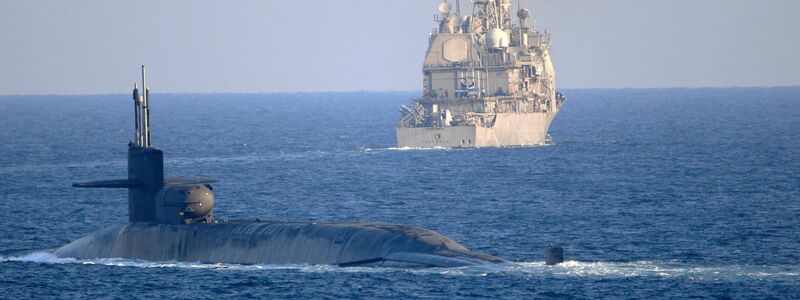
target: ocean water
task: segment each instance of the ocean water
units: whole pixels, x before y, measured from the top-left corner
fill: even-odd
[[[99,229],[127,221],[126,191],[71,189],[72,181],[122,178],[126,175],[126,144],[132,135],[132,105],[128,95],[66,96],[0,96],[0,298],[468,298],[800,298],[800,92],[799,88],[772,88],[597,90],[566,90],[570,99],[551,127],[553,146],[498,149],[396,149],[393,128],[399,114],[396,108],[417,93],[365,93],[153,95],[153,144],[164,150],[166,175],[219,178],[215,185],[217,217],[286,220],[333,220],[401,223],[429,228],[454,238],[468,248],[513,260],[512,265],[429,269],[346,268],[304,265],[240,265],[110,259],[80,260],[54,257],[45,252]],[[543,248],[551,243],[565,247],[567,262],[558,266],[544,266]]]

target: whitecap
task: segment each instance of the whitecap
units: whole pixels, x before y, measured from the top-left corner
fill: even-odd
[[[0,262],[27,262],[49,264],[62,264],[77,263],[79,260],[72,258],[62,258],[55,255],[49,252],[43,251],[39,251],[26,254],[21,256],[13,257],[0,257]]]

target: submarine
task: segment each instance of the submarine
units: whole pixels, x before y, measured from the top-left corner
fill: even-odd
[[[376,266],[410,268],[417,267],[454,267],[508,263],[505,259],[469,250],[454,240],[431,230],[407,225],[355,222],[295,222],[251,220],[239,221],[215,218],[213,212],[215,201],[212,184],[216,180],[201,178],[164,178],[163,151],[151,144],[150,95],[146,79],[146,66],[142,65],[142,92],[135,83],[133,88],[135,134],[133,140],[128,143],[127,179],[74,183],[75,188],[108,188],[127,189],[129,223],[100,230],[51,251],[58,257],[82,259],[117,258],[157,261],[172,261],[210,263],[255,264],[298,264],[352,266]]]

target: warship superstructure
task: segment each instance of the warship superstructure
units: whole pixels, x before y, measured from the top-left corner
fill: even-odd
[[[158,261],[180,261],[212,263],[267,264],[326,264],[346,266],[447,267],[500,263],[507,261],[493,256],[472,252],[452,239],[430,230],[404,225],[344,222],[292,222],[252,220],[246,221],[220,220],[213,215],[215,199],[210,179],[164,178],[163,152],[151,144],[150,103],[149,90],[146,85],[145,67],[142,66],[142,91],[135,87],[133,92],[135,137],[128,145],[128,178],[124,179],[77,183],[74,187],[93,188],[128,188],[129,223],[101,230],[52,251],[56,256],[83,259],[108,258],[140,259]]]
[[[438,5],[439,14],[434,17],[439,27],[431,32],[423,66],[423,97],[413,100],[413,107],[401,106],[402,117],[396,127],[398,147],[492,147],[541,145],[549,142],[548,131],[550,124],[566,100],[564,96],[556,90],[556,75],[550,55],[551,35],[548,31],[540,32],[535,29],[529,8],[519,8],[516,13],[517,23],[512,18],[512,0],[472,0],[472,14],[461,17],[460,1],[456,1],[456,13],[452,12],[452,5],[445,0]]]

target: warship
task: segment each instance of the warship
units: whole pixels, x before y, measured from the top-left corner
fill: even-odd
[[[150,95],[146,80],[145,66],[142,66],[142,92],[134,84],[134,138],[128,145],[128,175],[126,179],[76,183],[72,186],[84,188],[122,188],[128,190],[128,211],[129,223],[101,230],[52,251],[56,256],[80,259],[113,258],[211,263],[257,264],[324,264],[344,266],[431,267],[452,267],[504,263],[508,261],[490,255],[472,252],[452,239],[430,230],[411,226],[387,224],[350,222],[287,222],[254,220],[246,221],[235,221],[216,218],[213,213],[215,198],[211,184],[215,180],[199,178],[164,178],[163,152],[151,144]]]
[[[511,0],[472,0],[472,14],[461,17],[460,1],[456,1],[456,12],[452,13],[452,5],[445,0],[438,5],[439,14],[434,17],[439,26],[430,33],[429,42],[423,65],[423,96],[414,100],[411,108],[401,104],[402,116],[396,127],[398,147],[428,148],[437,147],[456,148],[530,146],[550,143],[548,128],[566,100],[566,96],[556,91],[556,75],[550,54],[551,32],[537,32],[529,9],[520,7],[517,11],[517,24],[513,22]]]

